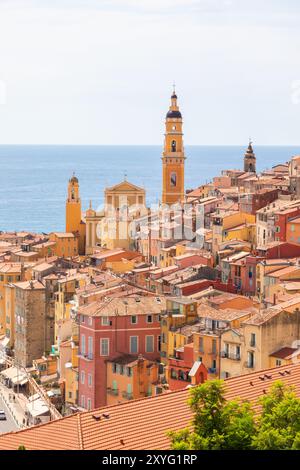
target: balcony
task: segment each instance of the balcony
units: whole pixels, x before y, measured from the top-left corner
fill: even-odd
[[[221,358],[226,358],[230,360],[239,361],[241,360],[241,355],[236,353],[229,353],[225,351],[222,351],[221,354]]]
[[[133,398],[133,394],[131,393],[129,393],[125,391],[122,392],[122,397],[128,400],[132,400]]]
[[[78,353],[78,357],[79,357],[88,361],[92,361],[93,359],[93,354],[91,353],[83,353],[79,351]]]
[[[117,389],[112,388],[108,387],[107,389],[107,393],[110,395],[117,396],[119,395],[119,390]]]

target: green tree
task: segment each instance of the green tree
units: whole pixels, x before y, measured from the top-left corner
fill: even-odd
[[[191,389],[191,395],[189,400],[189,404],[194,414],[192,425],[192,429],[185,429],[178,432],[169,432],[172,449],[177,450],[202,450],[251,449],[252,439],[256,432],[254,414],[249,403],[243,403],[237,400],[231,401],[225,401],[225,383],[219,380],[208,381],[200,386]]]
[[[262,407],[262,411],[257,424],[258,433],[253,438],[253,447],[259,450],[300,450],[300,401],[297,397],[292,387],[287,387],[280,381],[274,383],[269,393],[260,399],[260,403]]]

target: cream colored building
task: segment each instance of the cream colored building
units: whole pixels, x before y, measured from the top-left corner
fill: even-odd
[[[91,254],[98,245],[109,249],[120,248],[128,249],[133,248],[133,241],[130,230],[131,222],[142,215],[146,208],[146,197],[145,190],[125,180],[114,186],[105,189],[105,201],[103,210],[97,212],[90,206],[85,215],[86,229],[86,254]]]
[[[291,347],[299,341],[300,323],[300,295],[292,300],[259,312],[240,325],[240,328],[227,330],[221,335],[221,378],[242,375],[269,368],[270,360],[270,356],[281,348],[287,347]]]

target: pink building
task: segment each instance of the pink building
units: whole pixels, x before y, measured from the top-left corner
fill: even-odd
[[[147,359],[154,361],[160,361],[160,314],[165,308],[165,298],[155,296],[131,294],[127,296],[110,298],[102,302],[95,302],[80,307],[78,311],[79,333],[79,385],[78,390],[79,406],[86,409],[91,409],[106,405],[107,388],[106,363],[123,354],[136,356],[141,354]]]

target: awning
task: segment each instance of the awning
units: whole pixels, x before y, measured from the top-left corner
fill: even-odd
[[[28,403],[26,404],[26,408],[28,412],[32,417],[36,417],[48,414],[49,412],[50,411],[48,406],[40,399],[36,400],[32,401],[34,402]]]
[[[10,367],[1,372],[1,376],[2,375],[8,379],[12,379],[14,377],[18,374],[18,372],[17,368],[13,367]]]
[[[28,379],[26,375],[18,373],[20,374],[16,376],[11,379],[12,384],[15,385],[25,385],[28,381]]]
[[[10,341],[10,338],[5,337],[4,339],[0,341],[0,349],[5,349],[8,345]]]

